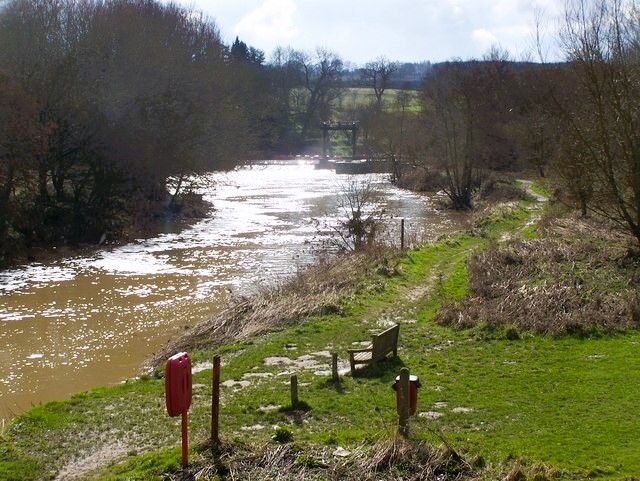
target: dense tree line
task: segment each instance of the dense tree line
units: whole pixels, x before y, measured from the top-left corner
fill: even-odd
[[[12,0],[0,9],[0,227],[0,258],[21,244],[96,241],[104,235],[118,236],[124,227],[137,219],[162,214],[187,187],[192,175],[210,170],[229,168],[267,145],[259,126],[267,125],[262,120],[272,109],[268,84],[259,78],[264,55],[237,42],[229,49],[222,43],[215,24],[200,14],[172,4],[162,4],[149,0]],[[167,191],[167,180],[172,180],[172,192]]]
[[[453,62],[436,65],[426,78],[420,94],[422,131],[414,150],[420,157],[417,161],[422,167],[440,180],[440,186],[449,197],[454,208],[470,208],[473,202],[473,195],[489,172],[511,170],[524,167],[529,161],[531,135],[530,124],[534,108],[541,100],[532,81],[542,74],[542,69],[534,64],[527,65],[510,61],[504,52],[492,51],[483,61]]]
[[[445,192],[456,210],[472,208],[475,194],[486,180],[492,178],[492,173],[528,170],[542,177],[546,177],[553,166],[553,175],[558,177],[559,167],[568,165],[562,147],[567,125],[559,107],[559,99],[566,105],[575,105],[581,102],[575,88],[575,80],[570,63],[547,64],[512,61],[507,52],[493,48],[482,60],[458,61],[436,64],[425,78],[419,96],[421,111],[414,119],[418,126],[405,154],[406,160],[416,168],[432,178],[432,183]]]
[[[566,184],[580,201],[584,212],[590,210],[605,216],[629,232],[640,242],[640,8],[636,1],[614,0],[590,2],[578,0],[567,8],[562,38],[569,61],[574,88],[579,101],[568,102],[560,97],[557,103],[564,125],[562,174]]]
[[[321,48],[312,53],[279,48],[267,64],[264,53],[236,38],[232,45],[224,45],[214,22],[195,11],[151,0],[10,0],[0,8],[0,260],[25,246],[63,242],[94,242],[106,238],[120,238],[126,229],[178,210],[197,173],[232,168],[243,160],[281,153],[308,151],[317,148],[320,122],[331,120],[337,100],[342,96],[343,61],[334,53]]]

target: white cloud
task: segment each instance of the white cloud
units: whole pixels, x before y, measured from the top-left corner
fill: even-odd
[[[191,0],[216,19],[226,42],[230,43],[236,35],[248,44],[269,53],[278,45],[288,45],[300,50],[313,51],[317,45],[326,47],[340,54],[343,58],[361,64],[382,55],[391,59],[411,61],[429,60],[441,61],[453,58],[480,58],[494,43],[509,50],[516,59],[531,47],[531,31],[536,5],[544,11],[543,26],[550,44],[556,36],[556,19],[563,6],[562,0],[395,0],[391,2],[373,2],[369,0],[313,0]]]
[[[455,16],[460,16],[462,15],[464,11],[460,4],[459,0],[448,0],[449,5],[451,13]]]
[[[299,34],[299,30],[294,23],[294,15],[296,11],[296,5],[293,0],[266,0],[258,7],[251,11],[242,18],[235,27],[234,33],[246,40],[249,44],[267,45],[274,46],[282,42],[288,42]]]
[[[490,31],[486,29],[482,28],[481,29],[477,29],[473,31],[471,35],[473,40],[481,44],[482,48],[486,48],[498,43],[497,37]]]

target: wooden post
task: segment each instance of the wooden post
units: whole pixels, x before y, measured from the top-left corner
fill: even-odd
[[[220,406],[219,402],[220,394],[220,356],[216,355],[213,360],[212,381],[211,428],[211,436],[212,450],[215,451],[218,449],[220,443],[219,434],[219,416]]]
[[[332,379],[334,383],[338,383],[339,382],[338,363],[338,354],[336,353],[332,353]]]
[[[399,390],[399,415],[398,420],[399,428],[399,432],[402,436],[407,437],[409,436],[409,425],[410,403],[410,396],[409,391],[410,387],[409,383],[410,375],[408,368],[402,368],[400,372],[400,376],[398,388]]]
[[[292,408],[297,406],[299,402],[298,395],[298,384],[297,375],[292,375],[290,379],[291,381],[291,404]]]
[[[405,218],[401,219],[401,231],[400,236],[401,246],[401,250],[404,250],[405,246]]]

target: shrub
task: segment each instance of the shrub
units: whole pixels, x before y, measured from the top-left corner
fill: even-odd
[[[275,432],[272,439],[278,443],[283,444],[291,442],[293,439],[293,434],[292,430],[288,427],[285,426],[275,427]]]

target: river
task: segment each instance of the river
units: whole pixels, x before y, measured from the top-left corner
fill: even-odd
[[[337,200],[344,190],[345,178],[329,170],[317,170],[311,165],[243,168],[229,173],[210,174],[210,187],[202,193],[215,206],[207,217],[181,230],[168,221],[165,232],[153,238],[60,259],[46,264],[33,264],[0,272],[0,418],[9,418],[40,403],[64,397],[96,386],[117,383],[138,373],[142,364],[161,346],[200,320],[217,312],[230,292],[247,292],[276,281],[311,262],[327,237],[319,234],[319,228],[345,218]],[[406,218],[408,238],[426,240],[458,228],[461,221],[446,212],[436,210],[433,197],[397,189],[388,182],[384,174],[367,177],[381,194],[380,200],[392,238],[397,239],[398,218]]]

